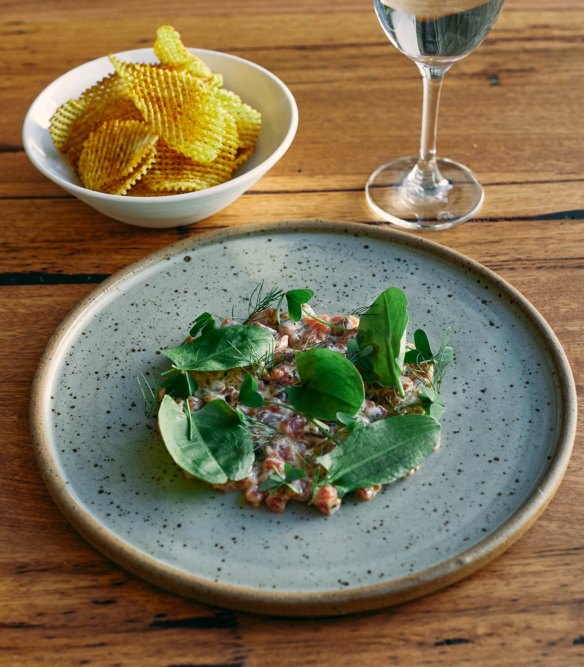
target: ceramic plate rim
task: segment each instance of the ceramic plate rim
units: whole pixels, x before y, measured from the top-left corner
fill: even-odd
[[[544,511],[558,489],[569,462],[576,428],[576,391],[569,362],[559,341],[548,323],[532,304],[518,290],[485,266],[456,251],[424,238],[384,227],[337,221],[292,221],[255,224],[211,231],[173,243],[114,273],[78,303],[63,320],[50,338],[35,375],[31,392],[30,421],[35,457],[45,483],[53,499],[68,520],[87,541],[121,567],[162,588],[203,602],[245,611],[291,616],[316,616],[345,614],[375,609],[409,600],[434,591],[468,576],[505,551],[529,529]],[[164,259],[190,248],[268,232],[349,234],[374,238],[415,248],[465,268],[505,293],[523,313],[542,342],[546,344],[556,371],[561,395],[559,403],[563,408],[556,449],[538,485],[518,508],[494,531],[476,545],[437,565],[407,576],[345,591],[307,592],[289,592],[269,591],[209,581],[167,565],[118,538],[104,525],[78,506],[69,492],[67,480],[62,478],[54,463],[42,411],[34,409],[43,398],[52,376],[52,362],[74,324],[98,299],[124,281]]]

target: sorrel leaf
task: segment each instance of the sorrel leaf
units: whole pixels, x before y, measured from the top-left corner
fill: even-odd
[[[175,463],[190,474],[211,484],[219,484],[243,479],[249,474],[254,460],[253,441],[250,431],[243,425],[240,415],[220,399],[212,401],[198,412],[191,413],[184,403],[182,409],[170,396],[164,396],[158,414],[158,422],[164,443]]]
[[[437,445],[440,432],[440,424],[431,416],[418,414],[410,414],[378,421],[354,431],[343,441],[341,445],[329,453],[330,467],[325,481],[334,485],[341,496],[362,487],[390,483],[401,479],[412,469],[418,467]]]
[[[335,421],[339,412],[352,416],[358,411],[365,398],[363,380],[354,365],[339,353],[325,348],[318,348],[296,354],[296,362],[301,384],[287,388],[288,398],[294,408],[305,415],[314,418]]]
[[[172,361],[176,369],[186,371],[221,371],[253,365],[272,355],[274,347],[274,340],[272,334],[264,328],[252,325],[236,325],[206,330],[205,334],[192,341],[177,347],[160,351]]]
[[[387,289],[379,295],[370,307],[361,317],[357,337],[357,342],[361,350],[371,345],[372,351],[368,356],[368,366],[362,368],[363,374],[367,382],[395,388],[402,395],[401,375],[403,368],[405,351],[406,331],[408,320],[407,308],[408,302],[404,293],[396,287]]]

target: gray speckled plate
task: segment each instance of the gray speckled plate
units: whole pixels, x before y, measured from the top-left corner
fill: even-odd
[[[269,227],[247,227],[186,240],[141,261],[102,283],[65,319],[50,342],[35,380],[31,416],[37,458],[50,492],[66,516],[87,539],[120,565],[167,589],[208,602],[253,611],[295,615],[340,614],[375,608],[417,597],[464,577],[506,549],[532,525],[555,493],[567,465],[575,431],[575,391],[568,362],[550,327],[524,298],[494,274],[465,257],[427,241],[397,232],[341,223],[282,223]],[[348,500],[338,513],[327,519],[308,506],[292,505],[283,516],[245,505],[238,494],[222,494],[183,478],[166,454],[152,420],[145,419],[136,377],[164,364],[156,350],[180,342],[195,316],[206,310],[228,314],[263,279],[267,286],[314,287],[317,312],[340,313],[368,303],[390,284],[405,289],[410,301],[410,332],[422,325],[437,342],[448,325],[452,326],[456,359],[442,387],[447,407],[443,417],[442,445],[413,477],[388,487],[371,503]]]

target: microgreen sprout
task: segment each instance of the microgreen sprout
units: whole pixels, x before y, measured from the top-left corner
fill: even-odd
[[[284,487],[290,490],[294,493],[298,493],[298,489],[293,486],[294,482],[306,478],[306,471],[300,467],[293,467],[290,463],[286,462],[284,465],[284,471],[283,473],[276,471],[265,480],[258,487],[260,491],[272,491]]]
[[[140,375],[136,378],[143,400],[144,413],[147,418],[152,418],[155,416],[158,409],[158,400],[159,384],[155,383],[153,387],[144,374],[140,371]]]
[[[208,332],[216,328],[216,324],[213,314],[212,316],[209,312],[205,312],[196,318],[192,327],[190,330],[190,336],[194,338],[198,335],[203,335]]]
[[[429,363],[433,364],[434,368],[434,375],[432,384],[438,391],[444,375],[446,367],[453,361],[454,357],[453,348],[447,344],[452,334],[452,330],[449,326],[444,333],[440,347],[436,355],[432,351],[428,337],[425,331],[421,329],[417,329],[414,334],[414,347],[410,347],[404,357],[404,362],[409,364],[413,367]]]
[[[239,399],[240,404],[245,406],[254,408],[263,406],[265,402],[263,395],[258,390],[258,383],[255,377],[248,373],[247,373],[243,380],[240,388]]]
[[[248,300],[249,306],[249,311],[247,316],[243,322],[247,324],[253,322],[261,312],[272,305],[275,301],[282,300],[285,294],[280,288],[273,288],[266,294],[264,294],[264,282],[262,281],[254,288]]]

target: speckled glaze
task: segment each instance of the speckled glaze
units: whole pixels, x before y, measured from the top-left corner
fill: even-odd
[[[215,233],[182,242],[151,256],[108,279],[68,316],[51,340],[36,377],[32,399],[31,420],[37,458],[49,490],[66,516],[89,541],[125,568],[164,588],[211,603],[259,612],[293,615],[339,614],[377,608],[428,593],[467,575],[506,549],[532,525],[554,495],[567,466],[575,430],[575,391],[569,365],[551,329],[522,295],[482,266],[436,244],[394,231],[341,223],[301,222]],[[146,419],[136,377],[166,366],[157,350],[180,342],[196,316],[206,310],[219,314],[231,313],[261,280],[268,286],[315,288],[316,312],[338,313],[369,304],[379,292],[391,285],[404,289],[410,301],[410,333],[423,326],[437,346],[445,328],[452,325],[456,358],[445,379],[442,446],[428,458],[415,476],[389,487],[370,503],[348,499],[337,514],[324,518],[313,508],[292,504],[283,516],[245,505],[238,493],[224,494],[183,478],[168,456],[156,431],[155,420]]]

